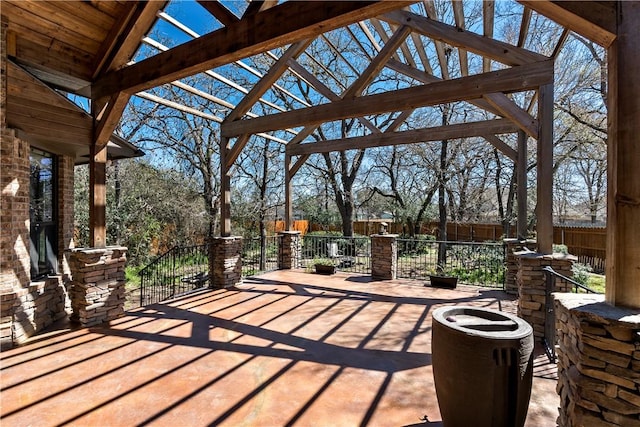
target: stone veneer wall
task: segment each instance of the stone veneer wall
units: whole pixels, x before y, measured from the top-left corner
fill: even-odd
[[[575,426],[599,427],[604,426],[624,426],[629,427],[640,426],[640,313],[606,304],[602,295],[584,294],[554,294],[558,349],[558,381],[557,390],[560,397],[560,413],[557,424],[562,427]]]
[[[209,243],[209,255],[210,287],[218,289],[230,287],[238,285],[242,283],[242,249],[243,241],[242,237],[234,236],[229,237],[216,237],[211,239]]]
[[[302,248],[301,243],[301,236],[299,231],[284,231],[279,233],[280,240],[279,245],[278,269],[294,269],[299,268]]]
[[[515,256],[518,261],[518,271],[516,277],[519,295],[517,315],[531,324],[534,330],[534,337],[538,340],[544,337],[546,307],[546,276],[543,270],[545,266],[550,266],[557,272],[567,277],[572,277],[571,265],[578,259],[570,255],[558,254],[544,255],[526,250],[520,252],[516,252]],[[555,287],[551,292],[570,292],[571,286],[563,281],[556,280]]]
[[[124,315],[125,291],[126,277],[125,279],[126,256],[127,248],[116,246],[102,248],[81,248],[69,250],[70,265],[73,279],[71,283],[70,292],[71,304],[73,311],[71,319],[78,322],[84,327],[92,326],[111,321]]]
[[[371,235],[371,275],[373,280],[392,280],[396,278],[397,262],[397,235],[391,234],[378,234],[376,235]]]

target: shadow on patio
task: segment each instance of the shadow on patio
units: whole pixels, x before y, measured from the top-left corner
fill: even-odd
[[[279,271],[248,279],[238,288],[195,293],[165,304],[157,304],[132,311],[109,327],[60,332],[36,339],[27,345],[2,353],[2,397],[1,420],[4,425],[58,425],[62,424],[110,426],[139,425],[322,425],[340,426],[369,425],[441,425],[434,389],[430,354],[431,310],[441,304],[465,304],[515,311],[514,301],[502,292],[462,286],[457,290],[431,289],[414,280],[373,282],[368,278],[343,274],[325,277],[293,271]],[[527,426],[555,425],[559,400],[555,392],[555,365],[548,364],[543,354],[536,357],[533,390]]]

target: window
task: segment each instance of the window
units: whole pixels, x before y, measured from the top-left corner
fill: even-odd
[[[49,153],[32,148],[30,156],[30,242],[31,280],[50,274],[57,274],[57,257],[58,247],[57,243],[56,186],[57,180],[56,157]]]

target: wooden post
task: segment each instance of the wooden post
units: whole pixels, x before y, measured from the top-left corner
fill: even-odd
[[[102,248],[106,247],[106,176],[107,148],[105,144],[101,149],[95,143],[91,145],[90,156],[90,178],[89,217],[90,239],[90,246],[96,248]]]
[[[287,154],[285,156],[285,216],[285,231],[292,231],[293,222],[292,219],[293,214],[292,209],[292,188],[291,181],[292,177],[291,172],[291,155]]]
[[[553,243],[553,212],[552,208],[553,194],[553,126],[554,88],[553,84],[547,84],[539,87],[538,114],[539,128],[539,135],[537,147],[537,218],[537,240],[538,252],[544,254],[551,254]]]
[[[606,280],[606,301],[611,304],[631,307],[636,309],[640,308],[640,145],[638,141],[638,134],[640,114],[640,90],[637,83],[637,77],[640,72],[640,46],[637,35],[637,26],[640,21],[640,4],[636,2],[617,2],[617,38],[608,49],[608,159],[607,231]]]
[[[527,134],[522,130],[518,132],[517,150],[516,175],[517,191],[517,237],[520,239],[526,239],[528,234],[527,207]]]
[[[227,165],[227,157],[229,156],[230,150],[229,138],[221,137],[220,142],[221,191],[221,210],[220,233],[221,237],[227,237],[231,236],[231,178],[230,169]]]

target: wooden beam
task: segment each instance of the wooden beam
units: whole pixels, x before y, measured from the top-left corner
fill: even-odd
[[[137,92],[188,76],[278,47],[315,37],[319,34],[408,5],[411,1],[388,2],[384,1],[365,1],[361,2],[287,2],[186,43],[127,67],[113,72],[96,81],[92,87],[92,95],[94,99],[122,91],[129,93]]]
[[[289,154],[285,154],[285,181],[284,185],[285,189],[285,205],[284,207],[285,213],[284,217],[285,221],[285,230],[292,231],[292,227],[293,223],[292,218],[293,218],[292,195],[293,191],[292,184],[292,177],[291,170],[292,158]]]
[[[387,66],[391,69],[414,79],[425,84],[427,84],[442,81],[442,79],[433,75],[429,74],[425,72],[411,67],[398,61],[390,59]],[[469,100],[470,103],[500,117],[500,112],[496,109],[484,99],[480,98],[475,100]]]
[[[444,44],[442,40],[434,38],[433,41],[435,46],[439,64],[440,65],[441,75],[442,79],[450,79],[448,68],[447,57],[445,53]],[[439,22],[439,17],[433,0],[423,0],[423,2],[428,18],[434,22]]]
[[[306,39],[291,45],[275,64],[273,64],[269,70],[252,88],[249,92],[226,117],[225,121],[233,121],[242,117],[260,98],[282,75],[286,70],[288,66],[288,61],[295,58],[303,52],[310,43],[311,39]]]
[[[410,26],[413,30],[433,39],[441,41],[457,47],[461,47],[484,57],[490,58],[507,65],[515,66],[544,61],[548,57],[496,40],[487,38],[468,31],[464,31],[452,26],[409,12],[401,10],[398,10],[381,15],[381,19],[396,23]]]
[[[249,16],[251,16],[268,9],[274,6],[278,3],[278,0],[251,0],[245,11],[243,15],[243,19]]]
[[[295,175],[308,159],[310,155],[306,154],[308,155],[301,155],[297,160],[295,164],[291,165],[290,172],[290,176],[292,177]]]
[[[90,151],[89,174],[90,172],[89,201],[89,243],[91,247],[98,248],[102,248],[106,247],[106,174],[107,152],[106,144],[99,148],[96,144],[92,144]]]
[[[344,95],[342,99],[353,98],[360,96],[362,92],[379,73],[384,67],[390,57],[395,53],[399,46],[403,44],[406,39],[411,32],[410,28],[406,26],[401,26],[388,40],[382,49],[372,60],[356,81],[351,85]]]
[[[563,26],[568,28],[584,37],[597,43],[602,46],[607,47],[611,44],[616,37],[617,30],[616,15],[616,4],[621,3],[613,1],[608,2],[594,1],[549,1],[527,0],[519,0],[520,3],[530,8]]]
[[[227,169],[231,169],[231,168],[246,145],[250,137],[250,134],[244,134],[239,136],[233,146],[229,150],[225,158],[226,164]]]
[[[501,116],[509,118],[530,136],[535,139],[538,139],[538,121],[534,118],[526,111],[520,108],[517,104],[502,93],[493,93],[491,94],[486,94],[482,97],[497,110]]]
[[[93,70],[93,77],[94,79],[108,71],[116,69],[121,67],[132,58],[136,50],[139,46],[142,38],[151,28],[157,19],[156,14],[165,7],[167,1],[151,1],[149,2],[130,2],[128,10],[112,27],[107,37],[101,46],[96,56],[96,60]]]
[[[517,198],[517,237],[522,240],[526,239],[528,236],[528,225],[527,206],[528,208],[527,187],[527,136],[525,132],[521,130],[518,131],[517,150],[516,172]]]
[[[220,224],[220,235],[223,237],[227,237],[231,236],[231,174],[229,169],[227,166],[227,158],[230,152],[229,139],[221,136],[220,141],[220,155],[221,185]]]
[[[493,39],[494,29],[495,3],[493,0],[486,0],[482,2],[483,14],[483,27],[484,37],[489,40]],[[483,59],[483,72],[487,72],[491,71],[491,58],[485,56]]]
[[[484,136],[490,134],[499,134],[516,132],[518,128],[508,120],[501,119],[441,126],[400,132],[388,132],[344,139],[334,140],[286,146],[286,153],[290,155],[304,155],[308,154],[386,146],[403,145],[422,142],[439,141],[445,139],[454,139]]]
[[[218,20],[222,25],[227,26],[234,24],[240,20],[235,14],[230,11],[218,1],[204,0],[197,0],[198,3]]]
[[[499,138],[494,134],[486,134],[481,136],[490,143],[503,154],[515,162],[517,162],[517,152],[507,144],[503,140]]]
[[[544,254],[551,254],[553,250],[553,139],[553,114],[554,102],[553,83],[540,86],[538,107],[539,135],[537,146],[537,188],[536,231],[538,252]]]
[[[322,95],[331,101],[338,101],[343,98],[336,94],[326,85],[318,79],[315,75],[308,71],[301,65],[293,59],[288,62],[288,63],[291,70],[315,89]],[[358,118],[358,120],[363,126],[375,133],[379,133],[379,129],[370,121],[363,117]],[[290,143],[295,143],[300,142],[309,135],[315,128],[312,131],[308,133],[301,139],[297,138],[293,139]]]
[[[130,98],[130,95],[121,92],[112,96],[109,101],[106,110],[100,117],[96,117],[97,122],[95,125],[94,144],[98,147],[97,151],[98,151],[107,144],[119,122],[123,112]]]
[[[283,113],[268,115],[253,119],[233,122],[221,125],[221,135],[230,137],[245,133],[254,133],[328,122],[353,117],[396,111],[400,111],[451,102],[471,100],[481,97],[484,93],[522,91],[553,82],[553,61],[545,61],[538,63],[476,75],[383,93],[365,96]]]
[[[618,37],[607,50],[608,66],[608,95],[607,212],[607,225],[606,282],[605,299],[610,304],[630,307],[636,310],[640,309],[640,147],[638,140],[640,101],[640,89],[637,83],[637,77],[640,72],[640,43],[638,43],[638,22],[640,22],[640,8],[637,2],[619,2],[619,14],[623,19],[619,20]]]
[[[529,31],[530,23],[532,12],[529,7],[525,6],[523,12],[518,39],[517,46],[522,48],[524,45]]]
[[[453,0],[452,2],[456,27],[461,30],[465,30],[465,20],[462,0]],[[468,76],[468,57],[466,49],[460,47],[458,49],[460,66],[461,76]]]

